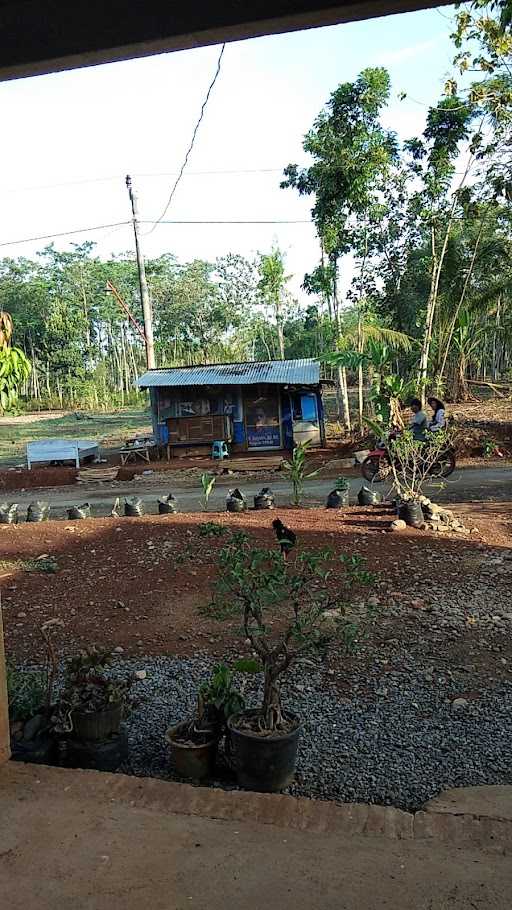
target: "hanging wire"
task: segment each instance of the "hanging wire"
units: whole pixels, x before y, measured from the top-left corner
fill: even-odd
[[[155,222],[151,230],[146,233],[150,235],[164,218],[171,204],[186,167],[195,142],[196,137],[201,123],[212,91],[220,73],[222,60],[226,45],[225,42],[221,48],[217,63],[216,70],[208,89],[200,111],[200,115],[193,131],[192,138],[184,158],[183,162],[164,209],[159,217]]]

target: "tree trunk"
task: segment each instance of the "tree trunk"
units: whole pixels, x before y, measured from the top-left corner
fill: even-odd
[[[348,433],[352,433],[350,410],[348,391],[348,386],[346,368],[344,367],[339,367],[338,373],[340,384],[340,388],[342,399],[343,412],[345,424]]]
[[[282,361],[285,357],[284,336],[283,323],[280,299],[277,296],[275,303],[275,311],[277,332],[279,355],[279,357]]]
[[[263,708],[263,714],[265,726],[268,730],[273,730],[281,724],[282,720],[279,679],[279,675],[276,672],[275,667],[270,663],[266,663],[264,670],[264,685]]]
[[[363,422],[364,396],[363,387],[363,366],[361,361],[358,366],[358,408],[359,430],[362,435],[363,431],[364,425]],[[362,356],[364,344],[362,321],[362,310],[359,306],[358,323],[358,353]]]
[[[421,350],[418,378],[418,383],[423,406],[426,399],[426,387],[430,349],[433,333],[434,318],[436,309],[441,275],[447,250],[457,202],[457,194],[455,191],[447,221],[441,251],[437,257],[435,223],[431,222],[432,276],[426,312],[425,326]],[[460,190],[464,185],[474,156],[469,155],[463,175],[457,189]]]

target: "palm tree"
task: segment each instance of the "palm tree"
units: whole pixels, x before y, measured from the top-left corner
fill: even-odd
[[[401,353],[409,353],[416,343],[414,339],[404,333],[379,325],[370,318],[360,315],[356,325],[343,332],[338,341],[338,350],[328,357],[328,362],[334,365],[340,365],[350,368],[356,368],[358,373],[358,419],[360,432],[363,432],[364,424],[363,416],[364,404],[364,367],[366,366],[371,376],[375,368],[379,369],[390,362],[392,356]]]

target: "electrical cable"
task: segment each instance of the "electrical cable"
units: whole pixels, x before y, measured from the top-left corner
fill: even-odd
[[[10,246],[25,243],[67,236],[110,228],[115,228],[131,224],[130,220],[118,222],[71,230],[36,236],[10,241],[4,241],[0,242],[0,247]]]
[[[226,45],[225,42],[221,48],[217,63],[217,67],[212,80],[209,86],[204,100],[201,107],[200,114],[194,129],[190,143],[185,155],[183,162],[164,209],[160,216],[155,222],[148,235],[152,233],[164,218],[171,204],[186,167],[195,142],[196,136],[200,126],[212,91],[220,73],[222,60]]]
[[[163,220],[157,223],[179,225],[279,225],[312,224],[311,219],[282,219],[240,220],[236,219],[208,220]],[[4,247],[74,235],[89,232],[113,228],[114,230],[107,234],[104,240],[119,228],[131,225],[132,221],[121,221],[110,224],[106,224],[43,235],[35,236],[8,241],[0,241],[0,248]],[[156,222],[147,219],[139,221],[142,224],[156,224]]]

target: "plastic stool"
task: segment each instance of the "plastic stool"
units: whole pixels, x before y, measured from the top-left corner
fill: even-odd
[[[217,440],[213,442],[211,456],[214,459],[222,459],[229,456],[229,453],[227,443],[223,440]]]

